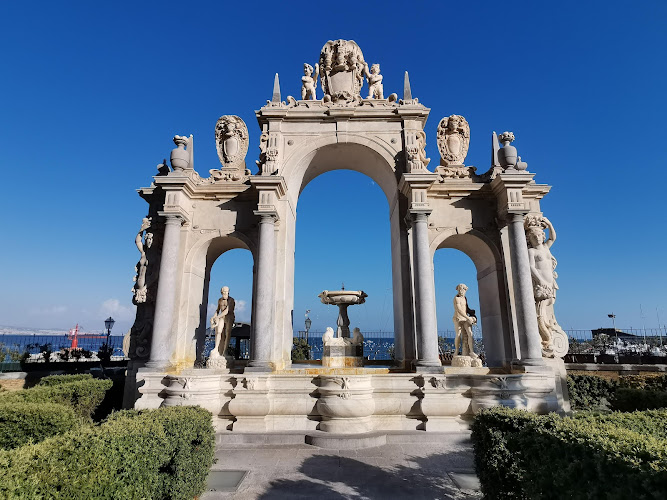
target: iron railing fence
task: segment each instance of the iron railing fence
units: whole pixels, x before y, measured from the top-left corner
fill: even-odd
[[[58,335],[26,334],[0,334],[0,362],[9,361],[46,362],[46,351],[51,352],[50,361],[74,361],[92,359],[100,349],[107,341],[107,335],[77,335],[77,347],[74,354],[72,349],[73,339],[68,334]],[[113,357],[124,357],[122,349],[123,336],[112,335],[108,337]]]

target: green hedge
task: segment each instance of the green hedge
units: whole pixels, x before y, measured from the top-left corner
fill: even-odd
[[[555,415],[539,416],[523,411],[504,408],[495,408],[481,412],[476,416],[472,426],[476,468],[485,498],[493,499],[518,498],[570,498],[574,499],[607,498],[659,499],[667,498],[667,440],[663,435],[667,417],[667,411],[639,412],[632,414],[611,414],[601,417],[588,414],[581,417],[562,418]],[[651,421],[649,427],[653,432],[643,432],[642,425]]]
[[[196,407],[172,407],[155,410],[119,412],[99,426],[84,426],[80,430],[48,439],[38,444],[0,452],[0,498],[7,499],[42,498],[65,499],[139,498],[154,499],[192,499],[204,490],[208,472],[214,457],[214,432],[209,411]]]
[[[619,384],[617,380],[602,377],[593,375],[567,375],[567,385],[570,402],[572,409],[596,409],[604,404],[604,400],[608,401],[611,400]]]
[[[74,409],[75,413],[83,419],[89,420],[96,408],[104,398],[106,392],[113,384],[111,380],[91,379],[85,379],[71,382],[48,386],[38,386],[28,389],[0,394],[0,402],[13,402],[52,403],[64,404]]]
[[[89,380],[93,378],[91,374],[87,373],[82,374],[56,375],[52,375],[44,377],[39,381],[38,386],[53,386],[60,385],[66,383],[77,382],[83,380]]]
[[[569,395],[572,408],[577,410],[588,409],[586,410],[610,409],[622,411],[631,411],[661,408],[667,407],[667,375],[635,375],[621,376],[616,380],[596,375],[568,375],[567,382]]]
[[[33,403],[12,401],[8,402],[0,400],[0,449],[12,449],[31,442],[39,442],[49,437],[64,433],[75,428],[79,425],[79,420],[72,408],[60,404],[50,403]]]
[[[611,402],[611,409],[623,412],[628,412],[663,408],[667,408],[667,392],[641,389],[621,388],[617,389]]]

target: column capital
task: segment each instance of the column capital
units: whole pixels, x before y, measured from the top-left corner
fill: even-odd
[[[429,208],[427,209],[410,209],[408,213],[411,221],[414,222],[427,222],[429,216],[433,211]]]
[[[184,214],[177,212],[172,212],[158,211],[158,216],[164,217],[166,225],[174,225],[178,224],[179,226],[184,224],[186,221]]]
[[[260,223],[276,223],[279,219],[278,213],[274,210],[256,210],[252,212],[260,218]]]

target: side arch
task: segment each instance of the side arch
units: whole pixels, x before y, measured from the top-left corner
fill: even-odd
[[[450,248],[458,250],[465,254],[472,260],[477,272],[477,277],[480,308],[480,319],[488,366],[505,366],[511,358],[511,336],[508,311],[507,290],[504,275],[504,269],[501,255],[497,247],[485,234],[471,228],[466,233],[441,233],[433,241],[431,246],[433,255],[439,248]]]
[[[180,305],[179,324],[178,331],[182,333],[183,338],[179,343],[183,349],[179,356],[189,368],[194,364],[203,361],[201,357],[203,351],[207,326],[207,310],[210,285],[210,275],[213,264],[224,253],[233,249],[244,249],[250,251],[255,262],[255,243],[243,233],[235,232],[225,235],[221,235],[217,232],[212,232],[196,241],[186,253],[182,281],[183,291],[180,296],[185,299]],[[252,299],[254,304],[255,282],[255,272],[253,263],[253,276]]]

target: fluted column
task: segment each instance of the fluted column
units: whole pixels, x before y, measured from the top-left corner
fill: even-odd
[[[252,337],[249,367],[252,371],[271,370],[270,360],[274,334],[275,283],[276,269],[276,254],[275,225],[276,215],[271,213],[261,213],[259,224],[259,242],[256,287],[255,323]]]
[[[182,219],[178,214],[166,214],[165,219],[165,227],[162,250],[152,335],[150,359],[146,366],[155,369],[163,369],[168,366],[172,352],[172,326],[174,314],[177,277],[179,266],[178,258],[179,254]]]
[[[533,290],[529,257],[524,228],[524,213],[510,213],[508,217],[508,228],[514,289],[517,324],[520,342],[521,364],[530,365],[540,365],[544,364],[541,351],[541,341],[539,333]]]
[[[438,346],[433,268],[429,247],[427,222],[430,211],[421,211],[412,214],[412,220],[414,275],[417,345],[417,358],[415,365],[418,371],[428,371],[432,369],[440,370],[442,365],[438,353]]]

